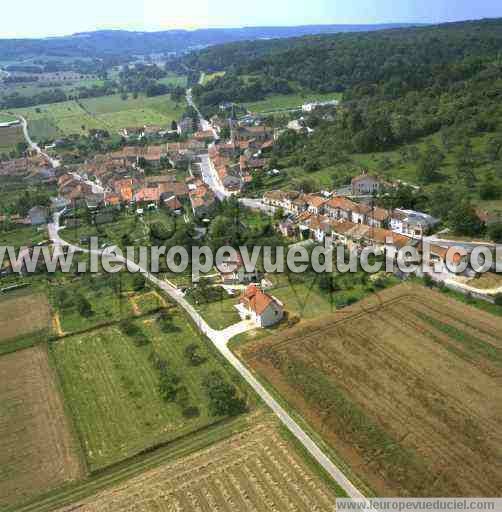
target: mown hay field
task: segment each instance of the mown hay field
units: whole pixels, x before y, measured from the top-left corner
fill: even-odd
[[[169,127],[172,121],[180,118],[184,109],[184,103],[176,104],[168,94],[151,98],[141,95],[135,98],[130,94],[126,99],[122,99],[121,94],[101,97],[82,100],[75,100],[26,108],[15,109],[11,112],[24,116],[28,120],[30,134],[34,140],[44,140],[74,134],[86,135],[91,129],[104,129],[114,133],[122,128],[131,127],[139,127],[150,124],[159,125]]]
[[[70,427],[64,413],[63,403],[57,387],[54,373],[49,363],[46,348],[38,346],[6,355],[0,356],[0,509],[27,499],[71,481],[78,479],[82,474],[82,470],[71,433]]]
[[[231,379],[226,370],[184,315],[171,308],[172,324],[167,330],[159,327],[158,316],[140,318],[133,321],[141,336],[135,340],[125,333],[119,325],[99,329],[61,339],[51,346],[61,379],[65,397],[72,413],[89,466],[92,471],[111,465],[149,449],[202,429],[224,418],[211,414],[204,378],[212,371],[218,371],[227,382]],[[159,391],[160,375],[152,358],[152,352],[165,361],[168,374],[177,377],[183,394],[183,404],[178,400],[164,401]],[[197,346],[196,352],[200,358],[200,364],[192,365],[186,355],[187,346]],[[192,414],[186,416],[186,410],[191,408]]]
[[[9,127],[0,127],[0,154],[9,152],[16,149],[16,145],[21,142],[24,142],[24,138],[22,128],[21,126],[13,126]],[[8,122],[11,120],[7,118]]]
[[[145,473],[126,482],[121,486],[107,490],[85,501],[60,510],[66,512],[77,509],[81,512],[128,512],[175,511],[184,512],[199,511],[246,512],[280,512],[285,511],[298,512],[329,511],[335,509],[335,496],[330,487],[305,464],[292,447],[281,435],[275,422],[263,422],[244,432],[214,445],[207,449]]]
[[[499,318],[418,285],[400,285],[335,314],[244,347],[239,351],[243,359],[287,400],[377,495],[430,496],[497,496],[502,488],[502,323]]]

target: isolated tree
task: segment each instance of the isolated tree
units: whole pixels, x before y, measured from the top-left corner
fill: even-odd
[[[80,294],[78,294],[75,298],[75,302],[76,308],[80,315],[87,318],[91,316],[92,316],[93,312],[92,306],[91,305],[87,298]]]
[[[458,235],[473,236],[479,235],[483,230],[483,224],[472,205],[470,204],[468,200],[464,200],[452,210],[448,218],[448,222],[452,230]]]

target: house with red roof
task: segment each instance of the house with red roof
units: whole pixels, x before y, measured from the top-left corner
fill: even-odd
[[[281,321],[284,315],[284,305],[277,299],[271,295],[262,291],[256,284],[251,284],[246,289],[240,300],[239,304],[235,306],[242,318],[252,320],[258,327],[265,328],[274,325]]]

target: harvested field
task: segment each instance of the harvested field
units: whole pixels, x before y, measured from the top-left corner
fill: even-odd
[[[52,319],[48,300],[45,294],[37,293],[18,292],[5,295],[0,295],[0,343],[10,339],[16,338],[38,332],[46,329],[50,329]]]
[[[308,512],[334,510],[335,496],[325,483],[310,470],[281,436],[275,423],[266,423],[214,445],[210,448],[143,474],[116,488],[108,490],[82,503],[73,505],[58,512],[66,512],[77,509],[81,512],[121,512],[132,511],[139,512],[162,511],[249,511],[262,512],[303,511]]]
[[[502,323],[499,318],[451,299],[438,292],[413,285],[400,285],[341,312],[244,347],[240,352],[246,362],[272,385],[352,468],[378,495],[429,496],[497,496],[502,488]]]
[[[81,474],[81,468],[74,447],[68,423],[65,416],[62,401],[54,380],[54,374],[49,364],[46,349],[41,347],[36,347],[0,357],[0,380],[2,384],[0,388],[0,509],[54,488],[68,481],[77,479]]]

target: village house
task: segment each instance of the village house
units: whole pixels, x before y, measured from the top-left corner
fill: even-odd
[[[307,194],[302,197],[306,204],[308,212],[314,215],[320,215],[324,213],[324,206],[327,202],[325,198],[321,196],[313,194]]]
[[[193,137],[196,140],[207,144],[213,141],[214,141],[214,134],[212,130],[208,130],[204,131],[199,131],[194,134]]]
[[[296,234],[296,225],[291,219],[287,219],[279,223],[277,227],[282,236],[286,237],[287,238],[293,238]]]
[[[260,280],[261,276],[256,268],[250,271],[247,270],[242,259],[241,255],[237,253],[235,260],[230,258],[220,266],[219,271],[223,284],[228,285],[233,285],[257,282]]]
[[[262,201],[266,205],[286,210],[290,209],[292,201],[299,195],[298,192],[293,192],[278,190],[272,190],[264,193]]]
[[[35,206],[30,209],[28,213],[28,217],[32,226],[37,226],[47,224],[49,217],[49,209],[45,207],[39,206]]]
[[[350,200],[346,198],[341,196],[337,196],[330,199],[326,202],[325,207],[326,214],[330,217],[335,219],[348,220],[352,220],[352,212],[355,208],[357,204]]]
[[[183,117],[177,124],[177,131],[179,135],[192,134],[195,130],[195,125],[194,120],[190,117]]]
[[[328,101],[320,102],[315,102],[307,103],[302,105],[302,111],[306,113],[310,113],[316,110],[317,109],[324,107],[335,107],[339,104],[339,100],[330,100]]]
[[[136,192],[134,196],[134,201],[139,204],[145,204],[143,203],[159,205],[160,200],[160,192],[158,187],[143,187]]]
[[[145,125],[144,128],[144,136],[148,138],[153,138],[160,137],[164,136],[167,132],[168,130],[164,127],[157,125]]]
[[[138,140],[144,137],[144,127],[126,127],[121,129],[118,132],[120,136],[127,140],[135,139]]]
[[[366,223],[370,226],[378,228],[386,228],[390,223],[390,213],[388,210],[378,207],[373,207],[367,215],[366,219]]]
[[[237,142],[248,141],[253,139],[259,142],[264,142],[273,139],[273,129],[265,126],[240,126],[232,130],[232,139]]]
[[[435,225],[439,224],[439,220],[427,214],[411,210],[396,209],[391,213],[390,226],[392,230],[398,233],[414,237],[421,237],[429,233]]]
[[[420,243],[418,247],[423,263],[425,263],[427,269],[425,273],[440,274],[451,274],[456,275],[460,273],[460,271],[465,269],[464,273],[472,273],[472,269],[465,265],[469,257],[458,252],[448,254],[449,248],[440,246],[436,244],[426,244]]]
[[[201,218],[209,216],[212,212],[216,204],[216,197],[210,188],[200,180],[191,180],[188,183],[188,187],[189,197],[193,213],[196,217]]]
[[[382,187],[382,183],[377,177],[369,175],[365,173],[361,175],[353,178],[351,183],[352,191],[352,196],[361,196],[377,194]]]
[[[249,285],[241,298],[239,303],[236,307],[242,319],[250,318],[257,326],[264,328],[270,327],[281,321],[284,315],[284,305],[277,299],[271,295],[262,291],[257,285]]]
[[[167,198],[163,199],[163,204],[166,209],[174,213],[179,214],[183,211],[183,206],[176,196],[175,197],[174,195]]]

